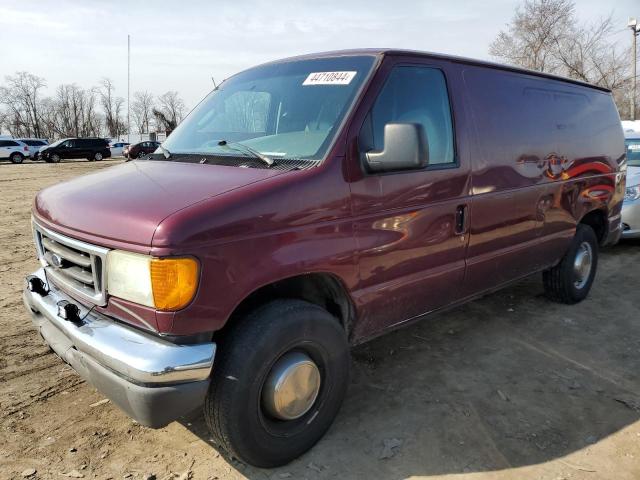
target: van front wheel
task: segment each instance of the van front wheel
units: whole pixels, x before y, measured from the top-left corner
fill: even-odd
[[[598,242],[594,231],[589,225],[579,224],[569,249],[558,265],[543,272],[543,280],[546,294],[552,300],[568,304],[575,304],[586,298],[594,281],[598,260]]]
[[[212,384],[204,406],[205,419],[217,443],[233,457],[258,467],[274,467],[288,463],[312,447],[324,434],[336,416],[343,400],[348,383],[350,356],[345,332],[337,319],[320,307],[310,303],[294,299],[274,301],[259,308],[238,322],[221,340],[212,376]]]

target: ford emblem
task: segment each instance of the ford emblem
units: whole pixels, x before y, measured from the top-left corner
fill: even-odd
[[[51,262],[53,265],[54,266],[60,268],[63,266],[64,260],[60,255],[56,254],[52,254],[51,257]]]

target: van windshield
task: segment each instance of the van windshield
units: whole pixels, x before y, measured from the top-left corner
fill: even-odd
[[[626,149],[627,163],[630,166],[636,167],[640,167],[640,138],[636,139],[626,139],[625,142]]]
[[[363,83],[373,66],[375,56],[346,56],[282,62],[257,67],[238,74],[227,80],[203,100],[165,141],[162,145],[173,154],[192,153],[231,156],[246,155],[238,143],[272,159],[320,160],[324,157]]]

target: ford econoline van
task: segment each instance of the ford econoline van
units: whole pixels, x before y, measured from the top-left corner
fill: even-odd
[[[621,229],[620,213],[625,191],[625,146],[619,117],[610,91],[576,81],[473,60],[410,51],[364,50],[322,53],[268,63],[234,75],[209,94],[151,156],[52,186],[38,193],[33,208],[33,235],[42,268],[27,277],[24,300],[42,337],[60,357],[131,417],[149,427],[161,427],[201,407],[216,443],[234,457],[264,468],[284,464],[308,450],[320,439],[335,418],[349,384],[350,346],[540,272],[548,298],[571,305],[586,298],[596,275],[599,246],[618,240]]]

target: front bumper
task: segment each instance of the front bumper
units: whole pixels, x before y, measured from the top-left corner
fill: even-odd
[[[622,238],[640,238],[640,199],[633,201],[625,201],[622,208],[622,219],[623,227]]]
[[[206,343],[191,345],[178,345],[117,322],[82,305],[51,284],[47,284],[48,293],[42,295],[25,288],[22,299],[32,315],[32,321],[45,341],[61,359],[70,365],[79,375],[92,384],[115,404],[140,423],[153,428],[159,428],[203,405],[208,390],[216,347],[216,343]],[[80,309],[78,322],[65,320],[58,316],[58,302],[64,300],[73,303]],[[33,274],[46,283],[45,271],[41,269]]]

